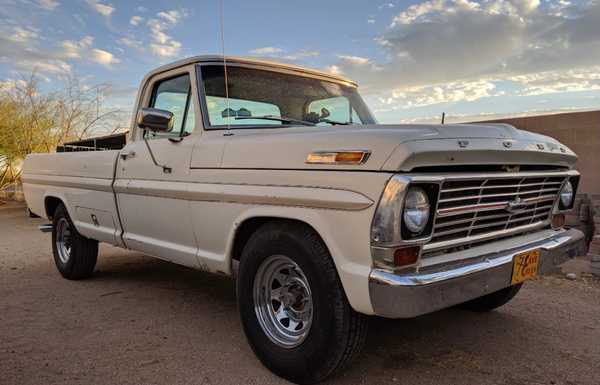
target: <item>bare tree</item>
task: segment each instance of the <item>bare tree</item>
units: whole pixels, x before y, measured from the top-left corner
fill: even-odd
[[[16,81],[8,87],[0,89],[0,189],[20,177],[22,162],[27,154],[39,152],[53,152],[58,145],[68,141],[81,139],[101,133],[114,133],[123,117],[122,111],[118,109],[108,109],[104,105],[109,86],[105,84],[90,86],[84,85],[75,76],[64,76],[62,88],[54,91],[42,92],[37,74],[33,74]]]

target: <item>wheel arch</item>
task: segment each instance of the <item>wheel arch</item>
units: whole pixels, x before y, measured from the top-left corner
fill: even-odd
[[[60,197],[52,195],[49,195],[44,197],[44,205],[46,216],[48,219],[52,220],[55,212],[59,205],[62,204],[66,207],[64,200]]]
[[[331,252],[324,238],[314,226],[304,220],[296,218],[269,216],[253,216],[245,219],[238,225],[234,234],[229,255],[232,262],[236,261],[239,262],[244,247],[252,235],[261,228],[264,224],[272,222],[277,222],[294,223],[300,226],[304,226],[309,228],[317,234],[323,242],[331,254]]]

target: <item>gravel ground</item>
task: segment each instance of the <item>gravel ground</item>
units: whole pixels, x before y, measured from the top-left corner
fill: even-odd
[[[246,343],[237,314],[232,280],[187,269],[139,254],[102,245],[95,278],[74,283],[63,279],[55,269],[51,254],[50,235],[37,232],[37,226],[44,220],[27,218],[21,205],[0,204],[0,384],[274,384],[287,383],[263,368]],[[587,262],[578,258],[562,269],[578,273],[577,279],[572,281],[559,274],[529,282],[511,303],[491,313],[476,314],[453,308],[411,320],[388,320],[372,317],[368,343],[360,360],[330,384],[372,384],[391,383],[414,384],[600,384],[600,283],[586,273]]]

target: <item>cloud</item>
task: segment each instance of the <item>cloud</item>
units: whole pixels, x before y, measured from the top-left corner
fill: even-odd
[[[277,47],[267,46],[250,50],[249,53],[260,57],[275,58],[284,61],[297,61],[308,58],[313,57],[319,56],[321,52],[314,50],[308,50],[304,49],[288,53],[284,49]]]
[[[371,63],[371,59],[357,56],[343,55],[339,55],[338,58],[342,60],[342,62],[348,65],[358,66],[362,66],[367,65]]]
[[[93,36],[86,36],[79,41],[67,40],[62,42],[63,53],[64,57],[71,59],[81,59],[83,54],[84,56],[91,46],[93,42]]]
[[[53,10],[59,6],[60,4],[58,1],[54,0],[37,0],[36,2],[38,6],[46,10],[52,11]]]
[[[186,11],[184,10],[180,11],[176,10],[172,10],[168,11],[162,11],[158,13],[157,12],[157,17],[161,18],[172,25],[174,25],[178,23],[182,18],[183,17],[187,15]]]
[[[104,66],[109,67],[120,62],[120,60],[116,58],[113,54],[107,51],[95,48],[90,51],[90,61],[100,64]]]
[[[446,103],[466,101],[469,102],[477,100],[481,98],[502,94],[496,91],[496,86],[492,81],[486,80],[477,80],[479,81],[454,82],[437,85],[422,86],[405,89],[403,88],[392,91],[391,97],[386,99],[381,99],[382,104],[388,104],[393,106],[393,109],[403,109],[427,106],[442,103]]]
[[[135,15],[131,17],[129,23],[134,26],[137,26],[143,21],[143,17]]]
[[[35,72],[48,74],[59,75],[70,73],[72,69],[71,65],[62,60],[56,59],[50,59],[52,60],[40,61],[25,61],[20,64],[20,68],[29,72]]]
[[[144,52],[145,50],[142,42],[133,38],[127,37],[123,37],[117,40],[118,45],[119,44],[136,50],[140,52]]]
[[[34,28],[23,26],[12,26],[5,24],[0,24],[0,63],[12,64],[16,70],[30,72],[35,71],[41,76],[45,74],[57,74],[71,71],[71,66],[66,62],[61,50],[51,50],[41,45],[40,31]]]
[[[364,93],[376,95],[388,103],[394,100],[400,104],[413,97],[415,105],[450,102],[460,99],[468,101],[498,95],[497,88],[503,82],[511,81],[517,90],[511,90],[515,95],[573,90],[596,89],[597,79],[581,79],[577,74],[593,74],[600,62],[600,1],[594,1],[572,4],[566,0],[550,0],[541,4],[539,0],[431,0],[405,7],[398,7],[387,29],[375,39],[380,59],[376,60],[350,55],[339,55],[338,60],[328,67],[329,71],[343,74],[358,81],[361,85]],[[526,84],[524,79],[537,79]],[[451,92],[454,86],[458,92]]]
[[[15,26],[13,30],[13,33],[8,36],[8,39],[14,42],[23,43],[27,43],[33,40],[39,39],[38,30],[28,27]]]
[[[111,16],[111,15],[115,10],[114,6],[107,4],[102,3],[96,0],[87,0],[87,3],[97,12],[103,16],[107,17]]]
[[[0,63],[12,63],[17,71],[36,72],[45,79],[49,80],[48,76],[65,74],[72,71],[72,61],[85,61],[101,65],[110,68],[121,61],[110,52],[93,47],[94,40],[93,36],[85,36],[78,40],[65,40],[50,46],[42,36],[42,32],[34,28],[23,26],[0,26]]]
[[[263,47],[259,48],[253,49],[249,53],[256,55],[271,55],[278,54],[284,52],[284,50],[280,48],[276,47]]]
[[[150,28],[152,41],[150,44],[150,50],[154,55],[164,59],[172,58],[178,55],[181,48],[181,43],[170,36],[166,32],[181,21],[188,13],[184,10],[170,10],[156,13],[156,18],[149,19],[146,24]]]
[[[563,71],[550,71],[514,76],[509,79],[523,87],[518,94],[525,95],[538,95],[555,93],[560,92],[571,92],[595,90],[600,90],[600,66]]]
[[[0,90],[5,91],[10,91],[14,90],[18,87],[22,87],[26,86],[26,81],[22,79],[6,79],[4,80],[0,80]]]
[[[378,6],[378,9],[381,10],[386,9],[390,9],[395,7],[395,4],[391,3],[387,2],[389,3],[385,3]]]
[[[64,59],[85,60],[110,68],[121,61],[111,53],[104,50],[92,47],[94,39],[92,36],[86,36],[78,41],[66,40],[62,42],[62,51],[60,54]]]
[[[295,61],[301,60],[306,58],[319,56],[319,51],[313,50],[301,50],[285,55],[281,56],[282,60]]]

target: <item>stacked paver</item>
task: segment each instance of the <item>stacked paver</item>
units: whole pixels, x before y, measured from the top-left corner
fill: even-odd
[[[591,267],[592,273],[596,276],[600,277],[600,194],[591,194],[590,197],[590,211],[593,225],[595,230],[589,246],[588,252],[588,256],[591,261]]]
[[[590,195],[586,194],[576,194],[575,200],[573,209],[565,215],[566,223],[566,227],[578,229],[585,234],[586,242],[585,241],[586,247],[591,240],[594,233],[593,217],[591,199]]]

